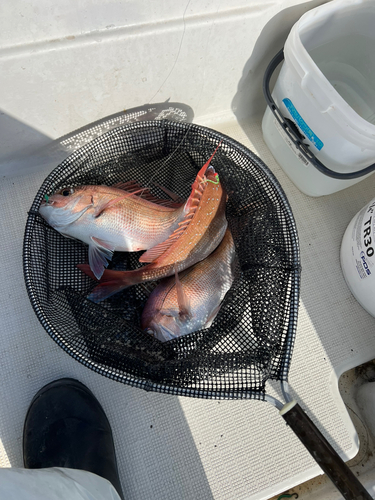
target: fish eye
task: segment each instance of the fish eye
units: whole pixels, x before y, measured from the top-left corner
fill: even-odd
[[[72,188],[66,188],[61,191],[61,195],[66,196],[68,196],[74,193],[74,189]]]

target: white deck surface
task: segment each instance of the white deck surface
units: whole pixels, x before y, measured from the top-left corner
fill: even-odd
[[[30,305],[24,284],[22,268],[22,243],[27,214],[37,190],[46,176],[58,163],[47,159],[46,164],[30,168],[28,173],[18,171],[2,173],[0,178],[1,232],[1,280],[0,285],[1,327],[0,362],[0,467],[22,467],[22,434],[23,422],[30,400],[44,384],[61,377],[74,377],[86,384],[95,394],[105,409],[113,429],[122,484],[127,500],[256,500],[267,499],[320,473],[320,469],[271,405],[255,401],[206,401],[149,393],[114,382],[94,373],[71,358],[51,340],[38,321]],[[344,191],[323,198],[309,198],[297,190],[274,160],[261,137],[260,118],[242,127],[235,121],[210,126],[232,137],[250,148],[268,165],[278,178],[290,201],[299,233],[303,268],[298,331],[290,373],[290,383],[297,398],[344,458],[349,459],[357,453],[357,438],[350,419],[338,392],[337,379],[343,371],[375,357],[375,319],[365,312],[352,296],[343,279],[339,261],[339,251],[342,236],[349,221],[375,194],[375,175]]]

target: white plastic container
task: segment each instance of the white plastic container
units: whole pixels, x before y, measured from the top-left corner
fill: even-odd
[[[360,211],[356,215],[349,224],[344,234],[341,246],[340,256],[342,271],[347,284],[352,293],[365,310],[375,317],[375,198]]]
[[[304,137],[303,142],[322,164],[335,172],[348,173],[361,170],[375,163],[375,0],[334,0],[305,13],[292,28],[284,47],[284,62],[274,88],[272,96],[283,116],[293,121]],[[311,196],[327,195],[345,188],[362,180],[364,176],[353,179],[337,179],[327,176],[305,159],[290,140],[268,106],[262,124],[264,139],[277,161],[300,190]]]

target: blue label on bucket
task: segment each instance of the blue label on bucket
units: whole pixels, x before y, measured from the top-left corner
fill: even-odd
[[[324,144],[311,129],[304,120],[294,106],[292,102],[289,98],[284,98],[283,101],[284,104],[288,110],[291,116],[294,120],[296,124],[309,141],[313,143],[314,145],[319,151],[323,148]]]

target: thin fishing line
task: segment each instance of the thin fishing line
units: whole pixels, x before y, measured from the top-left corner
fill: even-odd
[[[183,31],[178,49],[176,58],[167,76],[159,88],[149,102],[153,100],[163,87],[169,78],[175,68],[180,55],[183,42],[184,38],[185,38],[186,26],[185,16],[188,8],[190,4],[191,0],[189,0],[184,10],[182,18],[183,24]],[[165,160],[159,168],[154,173],[149,180],[149,183],[151,183],[153,179],[158,173],[161,170],[180,148],[181,145],[185,139],[190,130],[192,124],[190,123],[187,130],[182,139],[170,156],[167,158]]]
[[[152,101],[160,91],[167,81],[172,73],[177,63],[181,51],[182,45],[185,35],[186,28],[185,15],[191,0],[188,0],[188,2],[186,6],[184,11],[182,21],[183,19],[183,31],[178,49],[176,58],[173,65],[165,79],[159,88],[149,101],[151,103]]]
[[[172,67],[167,76],[157,91],[154,95],[150,100],[151,102],[160,91],[167,81],[175,68],[181,51],[184,38],[185,38],[186,26],[185,16],[191,0],[189,0],[185,8],[182,19],[183,21],[183,31],[178,50],[176,58]],[[149,180],[149,183],[151,183],[153,179],[158,173],[162,168],[164,168],[168,161],[170,161],[178,150],[186,138],[189,133],[193,123],[190,123],[185,133],[173,152],[169,155],[158,169],[154,173]],[[198,98],[197,107],[198,107],[202,98],[204,84],[202,83],[200,94]],[[206,42],[205,53],[207,53],[207,49],[211,36],[211,30]],[[220,2],[216,12],[217,15],[220,7]],[[146,186],[144,189],[150,188],[150,186]],[[215,24],[213,20],[212,26]],[[204,83],[204,76],[202,81]]]

